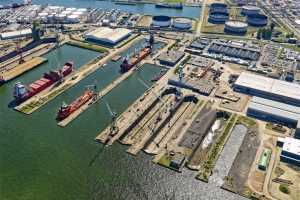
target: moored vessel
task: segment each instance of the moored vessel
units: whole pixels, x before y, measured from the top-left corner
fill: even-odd
[[[68,117],[70,115],[77,110],[83,105],[89,101],[89,100],[93,98],[94,94],[94,92],[90,89],[89,88],[84,91],[84,94],[79,97],[74,101],[70,104],[63,103],[58,112],[56,118],[57,121],[61,121]]]
[[[28,86],[21,83],[22,82],[17,82],[14,86],[14,90],[13,94],[16,102],[18,104],[23,102],[28,99],[44,90],[49,87],[55,83],[61,82],[63,79],[65,77],[72,73],[74,65],[73,62],[66,62],[62,69],[53,71],[52,70],[47,73],[44,73],[43,77],[28,85]]]

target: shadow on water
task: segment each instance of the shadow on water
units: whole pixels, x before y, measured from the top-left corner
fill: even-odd
[[[92,158],[91,161],[90,161],[88,166],[90,167],[93,166],[93,165],[95,162],[100,156],[103,152],[106,147],[104,145],[97,143],[100,145],[96,153]]]

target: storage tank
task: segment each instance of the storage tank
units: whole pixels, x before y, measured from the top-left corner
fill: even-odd
[[[77,10],[77,9],[73,7],[71,8],[66,8],[66,11],[69,11],[73,12]]]
[[[179,29],[190,29],[192,26],[192,20],[187,18],[177,18],[173,20],[173,27]]]
[[[169,16],[159,15],[157,16],[153,16],[152,19],[152,24],[153,26],[164,27],[169,27],[171,24],[171,18]]]
[[[67,20],[68,23],[79,23],[80,22],[79,18],[81,18],[77,15],[72,15],[68,16],[66,20]]]
[[[261,9],[259,7],[251,5],[245,5],[247,6],[243,6],[242,9],[241,14],[245,15],[258,14],[259,14]]]
[[[208,21],[209,23],[218,24],[224,24],[229,18],[229,14],[225,12],[211,12],[209,15]]]
[[[247,31],[247,27],[248,27],[247,23],[240,21],[228,21],[225,23],[224,32],[228,33],[237,34],[245,34]]]
[[[262,14],[250,14],[252,15],[248,15],[247,18],[247,22],[249,25],[258,27],[265,26],[268,24],[268,17],[266,15]]]
[[[84,13],[80,11],[79,11],[72,12],[72,15],[76,15],[80,16],[84,14]]]
[[[211,4],[210,5],[210,12],[215,12],[224,13],[228,13],[228,11],[227,4],[221,3],[213,3]]]
[[[87,12],[87,9],[85,8],[80,8],[75,11],[86,13],[84,12]]]

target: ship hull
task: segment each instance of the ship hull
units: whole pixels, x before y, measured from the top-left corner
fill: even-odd
[[[81,107],[91,99],[93,98],[93,92],[89,90],[87,90],[83,95],[79,97],[74,101],[66,108],[62,112],[62,107],[60,110],[57,114],[56,119],[57,121],[61,121],[67,118],[68,117],[77,110]]]
[[[37,94],[48,88],[61,80],[61,78],[67,77],[69,75],[73,72],[73,63],[69,62],[71,63],[66,63],[60,72],[62,77],[60,77],[56,74],[54,73],[58,73],[57,71],[53,72],[53,71],[48,72],[50,73],[45,73],[42,78],[32,83],[28,86],[25,87],[31,89],[25,94],[21,96],[15,96],[15,102],[18,104],[22,103]]]
[[[136,55],[133,55],[135,56],[131,57],[128,63],[122,63],[120,67],[121,68],[121,72],[124,73],[130,70],[131,69],[140,62],[144,59],[149,55],[151,54],[151,48],[147,47],[143,49],[138,53],[140,54]]]

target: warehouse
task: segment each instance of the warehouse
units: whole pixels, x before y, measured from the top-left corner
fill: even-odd
[[[258,60],[260,56],[260,50],[258,49],[250,48],[243,46],[245,45],[242,46],[227,42],[213,41],[215,42],[212,42],[208,49],[209,54],[210,53],[221,54],[227,56],[232,57],[249,60]]]
[[[300,85],[288,82],[275,79],[253,74],[246,72],[242,72],[238,79],[234,84],[234,89],[235,91],[244,93],[255,96],[259,96],[267,99],[271,99],[277,101],[298,106],[300,106]]]
[[[272,122],[280,124],[294,128],[297,127],[298,122],[300,118],[300,107],[298,107],[279,102],[271,100],[258,97],[253,97],[250,102],[247,111],[247,115],[256,118],[266,121]]]
[[[123,28],[119,28],[113,29],[106,27],[101,27],[89,33],[85,34],[85,39],[89,41],[106,45],[115,45],[118,43],[131,35],[132,31],[128,29]]]
[[[294,165],[300,167],[300,140],[298,139],[293,138],[289,137],[286,137],[285,139],[284,137],[282,149],[280,157],[280,161]]]
[[[13,39],[23,37],[31,36],[32,34],[32,30],[30,29],[22,29],[24,30],[13,31],[1,33],[0,37],[1,37],[2,40],[11,39]]]

